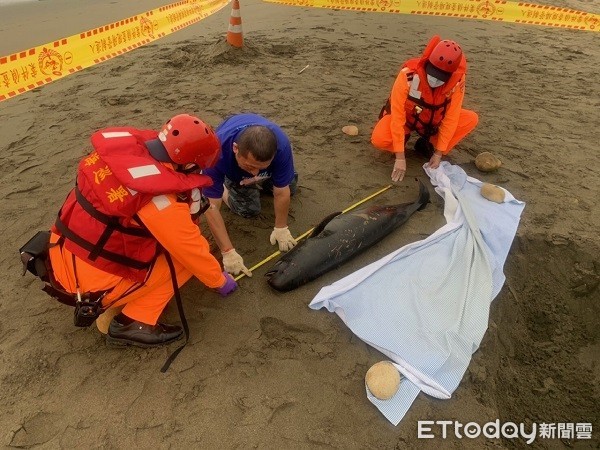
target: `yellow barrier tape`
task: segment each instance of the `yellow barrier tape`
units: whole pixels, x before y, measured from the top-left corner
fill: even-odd
[[[539,25],[590,31],[600,31],[600,15],[559,7],[501,0],[333,0],[263,0],[268,2],[294,6],[311,7],[373,12],[453,17]]]
[[[154,41],[199,21],[222,9],[231,0],[185,0],[170,4],[97,28],[43,45],[4,57],[0,57],[0,102],[94,65]]]
[[[347,208],[342,211],[341,214],[344,214],[359,206],[367,201],[384,192],[391,188],[394,185],[390,184],[385,187],[372,194]],[[250,268],[249,271],[252,272],[274,258],[281,254],[281,251],[277,251],[272,254]],[[315,227],[313,227],[301,235],[294,239],[298,241],[308,236],[313,231]],[[245,274],[241,273],[234,279],[237,281],[245,276]]]

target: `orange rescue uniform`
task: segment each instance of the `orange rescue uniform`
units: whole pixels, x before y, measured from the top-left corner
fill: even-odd
[[[478,115],[472,111],[462,109],[465,86],[466,60],[463,58],[459,67],[445,85],[432,90],[428,84],[424,68],[430,53],[439,40],[430,42],[422,57],[408,60],[398,75],[392,89],[387,110],[382,110],[382,116],[372,132],[371,142],[376,148],[395,153],[404,152],[407,138],[413,130],[429,138],[435,149],[447,154],[453,149],[456,144],[473,130],[478,122]],[[410,97],[416,94],[426,103],[437,105],[439,109],[435,114],[432,124],[433,130],[431,136],[427,136],[423,129],[418,128],[407,120],[415,114],[415,104]]]
[[[138,217],[165,250],[170,253],[177,275],[177,282],[180,287],[194,275],[209,288],[220,288],[226,281],[219,263],[209,252],[209,244],[201,234],[199,227],[192,221],[187,203],[178,202],[175,194],[157,196],[138,211]],[[102,300],[103,307],[125,305],[122,313],[135,320],[152,325],[156,324],[160,315],[174,294],[169,268],[165,257],[162,253],[157,259],[143,284],[123,277],[111,274],[96,268],[79,258],[75,257],[77,277],[80,292],[96,292],[112,289]],[[77,289],[72,253],[63,246],[53,246],[49,252],[50,259],[56,280],[69,292],[76,293]],[[52,233],[51,243],[57,242],[59,238],[58,234]]]

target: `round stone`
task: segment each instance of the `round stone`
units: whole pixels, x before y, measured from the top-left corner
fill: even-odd
[[[358,135],[359,132],[358,127],[357,127],[353,125],[348,125],[343,127],[342,126],[342,131],[346,134],[351,136],[355,136]]]
[[[496,170],[500,167],[502,163],[496,156],[489,152],[483,152],[479,153],[475,159],[475,164],[478,169],[484,172],[491,172]]]
[[[382,361],[373,365],[367,372],[365,378],[366,385],[371,393],[377,398],[381,400],[387,400],[393,397],[398,390],[400,382],[400,373],[392,363],[388,361]]]
[[[505,191],[499,187],[495,185],[487,183],[484,183],[481,188],[481,195],[485,198],[493,202],[499,203],[503,203],[505,199]]]

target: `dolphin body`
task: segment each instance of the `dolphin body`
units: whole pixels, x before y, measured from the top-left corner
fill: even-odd
[[[352,258],[376,243],[407,221],[414,212],[423,209],[429,201],[430,195],[423,183],[419,180],[419,196],[417,200],[411,203],[383,206],[376,205],[344,214],[337,212],[328,216],[317,225],[309,237],[283,256],[266,274],[270,286],[279,291],[289,291],[317,278],[327,272],[340,266]]]

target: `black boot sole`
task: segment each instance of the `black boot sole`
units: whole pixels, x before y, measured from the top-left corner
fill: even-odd
[[[177,341],[183,337],[183,333],[175,338],[171,339],[167,341],[154,344],[149,344],[122,338],[115,338],[108,335],[106,337],[106,342],[107,346],[114,347],[121,347],[133,346],[143,348],[150,348],[161,347]]]

